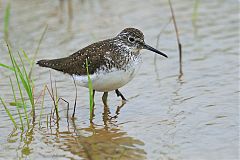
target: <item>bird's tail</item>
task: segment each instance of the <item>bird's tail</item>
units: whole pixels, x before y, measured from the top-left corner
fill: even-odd
[[[45,60],[41,60],[37,61],[36,65],[37,64],[42,67],[45,67],[53,69],[64,72],[66,65],[65,64],[67,63],[63,63],[64,59],[65,58],[63,58],[59,59]]]
[[[54,65],[53,61],[49,60],[41,60],[37,61],[36,65],[37,64],[42,67],[53,68],[54,66]]]

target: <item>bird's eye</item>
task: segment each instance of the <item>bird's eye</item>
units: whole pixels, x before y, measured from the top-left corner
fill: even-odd
[[[128,37],[128,41],[130,42],[134,42],[136,40],[132,37]]]

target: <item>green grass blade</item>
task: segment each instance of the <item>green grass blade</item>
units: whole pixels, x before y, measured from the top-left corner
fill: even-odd
[[[14,71],[13,67],[10,66],[2,63],[0,63],[0,66],[4,68],[8,69],[12,71]]]
[[[26,53],[22,48],[21,50],[23,54],[23,55],[29,64],[30,66],[32,63],[32,62]]]
[[[22,108],[23,106],[22,102],[16,101],[18,102],[13,101],[15,102],[9,102],[10,107],[11,106],[15,106],[19,108]]]
[[[44,106],[45,93],[46,89],[47,86],[45,84],[43,91],[43,95],[42,99],[41,108],[39,119],[39,126],[40,128],[40,124],[43,112]]]
[[[25,90],[26,91],[29,98],[30,100],[31,98],[31,86],[30,88],[27,82],[24,78],[24,74],[20,69],[19,65],[17,64],[15,59],[12,57],[14,65],[14,66],[17,70],[17,74],[16,78],[17,76],[17,81],[19,88],[19,90],[21,97],[23,105],[24,111],[25,114],[28,127],[29,129],[29,121],[27,111],[27,106],[25,101],[23,97],[23,93],[21,92],[23,92],[21,86],[20,86],[18,78],[20,78],[22,84]],[[24,68],[24,63],[23,66]],[[31,103],[31,100],[30,101]]]
[[[16,95],[12,81],[11,77],[10,80],[10,81],[13,94],[15,103],[18,103],[16,97]],[[22,131],[24,128],[24,124],[23,124],[21,112],[20,113],[18,106],[17,108],[20,121],[22,128],[21,126]]]
[[[192,23],[195,24],[198,16],[198,10],[199,6],[200,2],[199,4],[200,1],[199,0],[195,0],[193,11],[192,16]]]
[[[48,25],[45,26],[47,27],[45,27],[43,32],[39,40],[38,45],[35,51],[33,59],[33,63],[35,60],[35,59],[40,47],[40,43],[41,44],[45,34],[46,34],[48,27]]]
[[[6,112],[11,120],[15,128],[17,128],[17,124],[9,110],[6,105],[2,98],[0,96],[1,103],[2,103],[4,107]]]
[[[19,65],[16,63],[16,62],[14,58],[13,61],[14,65],[17,70],[18,77],[19,77],[23,85],[23,86],[27,93],[30,99],[31,95],[31,90],[27,82],[24,78],[24,77],[23,73],[24,74],[20,69]]]
[[[34,99],[32,89],[33,84],[31,83],[30,78],[29,78],[27,73],[26,70],[24,63],[19,53],[18,54],[18,55],[21,61],[23,68],[24,76],[23,74],[23,79],[25,80],[26,84],[26,86],[24,87],[27,92],[28,96],[30,100],[31,106],[32,104],[32,109],[34,109]],[[24,78],[25,75],[25,79]]]
[[[94,118],[93,117],[93,91],[91,78],[90,78],[88,66],[90,65],[88,65],[88,61],[86,58],[86,67],[88,79],[88,84],[89,92],[90,106],[90,119]]]
[[[48,26],[47,24],[39,40],[37,47],[33,56],[33,58],[30,65],[29,77],[31,77],[32,72],[34,64],[35,64],[35,62],[38,52],[40,48],[40,46],[45,35],[47,31],[48,27]]]
[[[28,127],[28,128],[30,127],[29,124],[28,114],[27,113],[25,101],[23,97],[22,89],[20,85],[19,78],[19,71],[18,73],[16,69],[17,67],[19,68],[13,56],[12,55],[11,50],[8,44],[7,44],[9,56],[10,56],[11,62],[14,69],[15,76],[17,83],[17,84],[21,98],[22,102],[24,106],[24,111]]]
[[[6,39],[8,39],[9,27],[9,23],[10,13],[10,9],[11,5],[10,7],[10,2],[9,2],[6,7],[4,17],[4,35]]]

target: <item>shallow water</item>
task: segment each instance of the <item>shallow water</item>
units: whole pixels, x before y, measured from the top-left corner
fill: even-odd
[[[175,33],[172,23],[168,24],[171,14],[167,1],[152,0],[147,2],[138,0],[126,1],[72,0],[72,15],[68,8],[68,3],[56,1],[12,1],[11,6],[9,36],[14,52],[22,48],[32,57],[45,26],[48,25],[48,30],[41,44],[37,59],[62,57],[70,54],[87,45],[96,41],[115,36],[124,28],[129,26],[141,29],[145,35],[145,41],[155,47],[157,40],[157,35],[161,32],[158,48],[169,56],[168,60],[157,55],[154,65],[154,54],[147,51],[142,51],[144,61],[138,74],[130,83],[120,89],[128,100],[124,106],[120,108],[121,102],[113,92],[108,95],[108,106],[104,106],[101,100],[102,93],[96,93],[95,104],[95,116],[92,125],[89,121],[89,110],[88,89],[78,87],[78,100],[75,120],[69,119],[67,115],[67,104],[61,101],[59,107],[60,120],[49,119],[53,104],[50,96],[46,95],[42,119],[38,124],[39,116],[36,117],[36,122],[28,131],[14,130],[12,124],[3,107],[0,107],[0,159],[138,159],[167,159],[171,160],[188,159],[209,159],[234,160],[239,158],[238,150],[239,132],[239,88],[238,84],[239,62],[239,22],[237,18],[239,3],[235,1],[200,1],[197,11],[198,15],[196,21],[192,20],[194,1],[172,1],[180,34],[180,38],[183,48],[183,69],[184,75],[179,79],[178,52]],[[70,102],[69,118],[71,116],[75,94],[74,85],[70,77],[51,70],[52,77],[57,86],[59,96]],[[0,67],[0,96],[10,103],[13,98],[8,77],[11,73]],[[33,72],[36,88],[36,98],[45,84],[50,85],[49,70],[44,68],[35,67]],[[0,62],[10,64],[5,44],[3,38],[3,31],[1,26],[0,30],[1,41],[0,50],[1,58]],[[6,1],[0,1],[0,25],[3,26],[3,16]],[[16,108],[9,105],[12,114],[18,119]],[[41,110],[41,102],[39,102],[36,109],[36,114],[39,115]]]

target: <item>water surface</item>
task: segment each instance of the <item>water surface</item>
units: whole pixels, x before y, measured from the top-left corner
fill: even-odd
[[[145,35],[145,41],[155,47],[157,40],[157,35],[161,32],[158,48],[169,55],[168,60],[157,55],[154,65],[154,54],[148,51],[142,51],[144,61],[139,72],[132,82],[120,89],[129,101],[120,109],[121,101],[114,93],[110,93],[108,99],[108,106],[104,106],[101,100],[102,93],[96,93],[94,124],[89,123],[89,110],[88,89],[78,87],[78,96],[76,116],[75,120],[68,119],[71,115],[75,95],[73,82],[71,78],[55,71],[51,72],[54,81],[57,80],[58,95],[70,102],[69,116],[67,116],[67,104],[61,101],[59,106],[60,120],[49,119],[53,104],[50,96],[46,96],[42,121],[38,123],[38,116],[35,124],[27,131],[14,130],[10,120],[3,107],[0,107],[0,159],[7,159],[145,159],[178,160],[205,159],[234,160],[238,159],[239,123],[239,88],[238,84],[239,60],[239,22],[237,18],[239,13],[239,3],[233,0],[227,1],[218,0],[210,1],[200,1],[197,10],[197,17],[195,21],[192,20],[194,1],[185,0],[179,1],[172,1],[183,48],[183,67],[184,75],[179,79],[178,51],[173,23],[168,24],[171,15],[168,2],[159,0],[143,1],[136,0],[130,1],[98,1],[72,0],[69,9],[67,1],[62,3],[58,1],[11,1],[11,9],[9,37],[14,52],[22,48],[32,57],[46,24],[48,29],[40,47],[37,59],[62,57],[69,55],[81,48],[96,41],[115,36],[125,27],[135,27],[141,29]],[[45,84],[50,84],[49,70],[35,66],[33,74],[36,94],[38,96]],[[0,67],[0,94],[7,102],[11,102],[13,98],[8,77],[12,73]],[[1,26],[0,33],[1,39],[0,52],[1,58],[0,62],[10,64],[3,36],[3,31]],[[0,25],[3,26],[3,16],[7,1],[1,1],[0,10]],[[18,118],[15,106],[8,106],[16,119]],[[40,101],[37,106],[36,113],[40,114]]]

